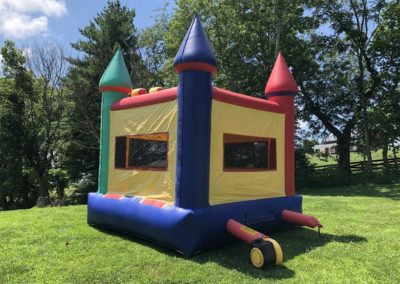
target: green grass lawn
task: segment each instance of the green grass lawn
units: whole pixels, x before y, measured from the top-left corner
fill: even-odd
[[[77,206],[0,212],[0,283],[163,283],[242,283],[271,282],[275,281],[293,283],[400,283],[400,184],[388,186],[372,186],[304,191],[304,212],[317,216],[324,225],[323,239],[319,239],[315,231],[302,228],[271,234],[281,245],[284,253],[284,265],[263,270],[253,268],[248,262],[246,246],[239,242],[200,254],[192,258],[185,258],[172,251],[164,249],[147,242],[99,230],[86,224],[86,206]]]
[[[326,165],[337,164],[337,155],[322,156],[322,155],[316,156],[318,155],[313,155],[307,154],[307,157],[311,163],[317,165],[317,166],[322,165]],[[357,162],[364,161],[364,159],[363,155],[359,153],[351,152],[350,155],[350,161],[353,162]],[[381,160],[382,158],[382,150],[377,150],[379,151],[374,151],[371,153],[373,161],[374,160]],[[391,150],[388,153],[388,158],[393,158],[394,156]]]

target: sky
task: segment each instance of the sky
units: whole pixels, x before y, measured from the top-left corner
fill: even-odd
[[[73,55],[76,53],[70,47],[70,42],[75,42],[81,38],[78,29],[86,26],[106,4],[108,0],[0,0],[0,47],[7,38],[13,41],[26,52],[29,52],[31,46],[42,43],[57,42],[66,48],[69,54]],[[154,17],[158,14],[157,10],[167,5],[167,10],[172,11],[174,7],[174,0],[121,0],[121,3],[136,11],[136,15],[134,23],[138,31],[154,24]],[[300,128],[306,128],[305,122],[301,122]],[[2,58],[0,54],[0,68]]]
[[[78,29],[86,26],[106,4],[108,0],[0,0],[0,46],[7,38],[13,41],[19,46],[28,46],[32,43],[49,42],[56,41],[67,47],[70,42],[74,42],[81,38]],[[121,0],[122,4],[136,10],[136,16],[134,22],[135,26],[139,30],[149,26],[154,22],[153,17],[157,15],[157,9],[162,8],[168,3],[168,10],[172,11],[174,4],[174,0]]]

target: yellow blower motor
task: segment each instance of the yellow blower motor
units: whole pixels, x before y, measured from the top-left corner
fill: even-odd
[[[278,242],[273,239],[242,224],[230,218],[227,223],[227,231],[231,234],[247,243],[251,245],[249,253],[249,257],[251,262],[254,266],[258,268],[262,268],[268,265],[278,265],[282,263],[283,259],[283,253],[281,247]]]

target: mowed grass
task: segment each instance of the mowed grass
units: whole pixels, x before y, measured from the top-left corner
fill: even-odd
[[[330,155],[326,156],[320,155],[313,155],[307,154],[307,157],[311,164],[313,164],[317,166],[338,164],[337,163],[337,155]],[[364,161],[364,157],[361,153],[351,152],[350,155],[350,161],[353,162],[359,162]],[[372,160],[381,160],[382,158],[382,150],[378,150],[376,151],[372,151],[371,156],[372,156]],[[394,158],[394,155],[392,151],[388,151],[388,158]]]
[[[259,282],[312,283],[400,283],[400,184],[388,186],[374,186],[304,191],[304,212],[317,216],[324,225],[322,240],[314,230],[302,228],[269,234],[281,244],[284,254],[284,265],[263,270],[256,269],[249,264],[247,255],[248,249],[243,243],[238,242],[200,254],[191,258],[186,258],[172,251],[161,248],[148,242],[96,229],[86,224],[86,206],[77,206],[0,212],[0,283],[200,283],[255,283]]]

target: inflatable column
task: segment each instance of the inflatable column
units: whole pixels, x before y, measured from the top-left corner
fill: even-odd
[[[174,66],[177,73],[179,73],[178,96],[177,162],[176,171],[176,206],[184,208],[198,208],[208,206],[209,188],[210,146],[212,91],[212,76],[216,71],[216,61],[206,35],[203,29],[198,16],[196,14],[182,42],[174,61]]]
[[[265,93],[269,100],[277,102],[281,106],[285,113],[285,167],[285,192],[287,196],[291,196],[295,195],[294,172],[294,132],[295,120],[294,97],[298,90],[298,87],[292,75],[289,70],[284,58],[281,53],[279,53],[270,76],[265,89]]]
[[[100,144],[99,168],[98,187],[98,193],[104,194],[107,193],[108,181],[109,150],[110,134],[110,112],[112,103],[124,97],[131,92],[132,85],[128,71],[123,58],[121,50],[118,50],[112,59],[102,77],[99,84],[100,91],[102,92],[101,113]]]

